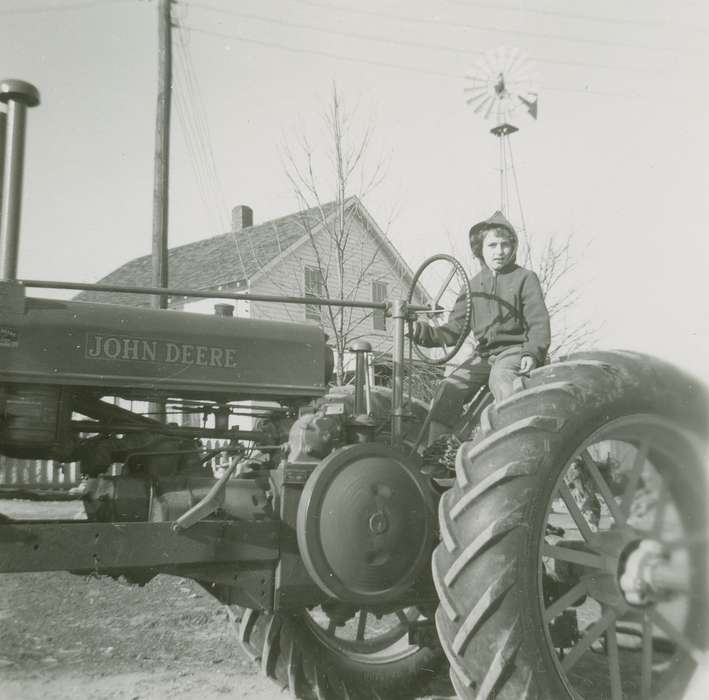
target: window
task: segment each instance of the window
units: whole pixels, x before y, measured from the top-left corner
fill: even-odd
[[[376,281],[372,283],[372,301],[378,303],[386,301],[388,296],[386,283]],[[380,309],[375,309],[372,314],[373,324],[373,329],[378,330],[386,330],[386,321],[384,311]]]
[[[314,297],[323,298],[323,281],[322,274],[319,268],[315,267],[306,266],[304,272],[304,296],[309,297]],[[314,320],[319,322],[321,318],[320,306],[306,304],[305,309],[305,315],[306,319]]]

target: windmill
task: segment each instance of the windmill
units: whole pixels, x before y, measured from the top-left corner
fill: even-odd
[[[467,83],[464,89],[467,103],[475,113],[486,119],[494,118],[495,124],[489,131],[499,139],[500,210],[507,215],[509,210],[510,200],[509,186],[511,177],[515,187],[523,229],[525,228],[521,202],[509,136],[520,129],[512,123],[513,115],[527,115],[536,120],[538,105],[538,81],[535,67],[520,49],[501,47],[485,54],[466,78]]]

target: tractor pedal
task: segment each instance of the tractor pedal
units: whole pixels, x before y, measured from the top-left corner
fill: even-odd
[[[461,444],[460,440],[454,434],[445,434],[438,438],[424,449],[421,455],[423,464],[422,471],[425,474],[434,478],[444,478],[450,475],[455,469],[455,460],[457,451]]]

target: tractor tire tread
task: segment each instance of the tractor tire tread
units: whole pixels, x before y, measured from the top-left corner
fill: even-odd
[[[689,421],[706,397],[701,387],[688,398],[682,386],[694,386],[690,377],[664,363],[634,352],[582,353],[534,371],[516,384],[517,390],[510,398],[487,407],[479,441],[463,443],[456,456],[456,481],[439,503],[439,521],[442,538],[432,557],[433,577],[440,603],[436,616],[439,638],[449,663],[452,683],[461,700],[512,700],[567,696],[558,678],[549,680],[539,665],[540,650],[531,616],[521,607],[528,588],[523,590],[521,555],[531,531],[531,502],[553,475],[554,465],[567,459],[566,451],[579,434],[627,412],[655,414],[682,422]],[[707,412],[705,404],[701,408],[705,427]]]

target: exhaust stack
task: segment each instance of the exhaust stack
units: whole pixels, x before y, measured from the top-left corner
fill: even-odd
[[[3,164],[0,168],[2,174],[0,214],[0,281],[16,280],[19,246],[19,235],[25,138],[26,108],[38,105],[40,100],[38,89],[31,84],[20,80],[7,79],[0,81],[0,101],[7,105],[4,145]]]

